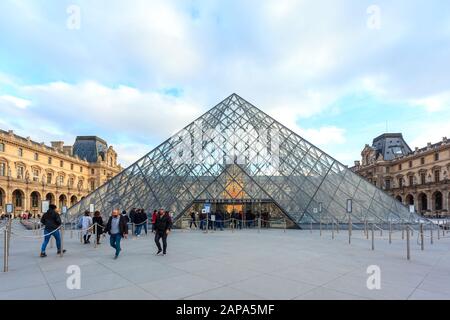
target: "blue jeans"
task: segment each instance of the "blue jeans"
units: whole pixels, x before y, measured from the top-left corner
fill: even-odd
[[[135,235],[137,236],[141,234],[141,231],[143,226],[141,223],[140,225],[136,225],[135,228]]]
[[[114,248],[116,250],[115,255],[118,256],[121,250],[120,245],[120,243],[122,236],[119,232],[118,234],[111,234],[110,237],[110,246]]]
[[[56,242],[57,250],[59,251],[61,248],[61,242],[60,231],[58,230],[52,233],[51,232],[53,231],[51,230],[44,229],[44,233],[45,237],[44,236],[44,241],[41,248],[41,252],[45,252],[49,241],[52,235],[55,238]],[[49,234],[50,232],[51,234]]]
[[[147,223],[145,223],[141,226],[143,226],[145,234],[147,235],[148,232],[147,227]]]

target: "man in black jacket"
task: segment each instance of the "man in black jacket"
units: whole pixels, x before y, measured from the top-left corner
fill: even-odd
[[[44,213],[41,219],[41,222],[44,226],[44,241],[41,247],[41,252],[40,257],[46,257],[46,248],[52,235],[55,239],[57,248],[57,253],[60,254],[61,252],[61,240],[60,233],[58,229],[62,224],[60,216],[58,212],[56,212],[56,205],[50,204],[48,211]],[[63,254],[64,252],[67,250],[63,250]]]
[[[155,242],[159,251],[155,255],[159,255],[162,251],[163,255],[166,255],[167,243],[167,237],[171,229],[172,225],[172,220],[169,214],[170,213],[166,211],[166,212],[162,209],[160,209],[158,214],[157,215],[156,220],[154,225],[155,227]],[[162,238],[163,248],[161,249],[160,239]]]
[[[114,209],[112,212],[112,216],[109,218],[106,226],[104,231],[110,235],[110,244],[115,250],[115,254],[114,259],[117,259],[119,255],[121,250],[120,243],[122,237],[127,238],[128,232],[128,228],[125,216],[120,215],[118,209]]]

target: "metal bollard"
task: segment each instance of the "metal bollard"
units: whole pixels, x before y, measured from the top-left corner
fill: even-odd
[[[423,223],[421,223],[420,226],[420,231],[421,247],[422,252],[424,249],[424,240],[423,227]]]
[[[352,229],[351,218],[350,216],[349,219],[348,228],[349,244],[351,244]]]
[[[53,237],[54,236],[50,235],[50,248],[53,248],[54,246],[53,241]]]
[[[335,230],[333,222],[331,226],[332,234],[332,238],[334,241],[334,232]]]
[[[322,221],[320,217],[320,236],[322,236]]]
[[[8,272],[9,246],[9,241],[8,228],[5,227],[4,232],[4,247],[3,254],[4,258],[3,260],[4,268],[3,272]]]
[[[96,222],[94,225],[94,248],[97,248],[97,237],[98,227]]]
[[[404,240],[405,228],[404,224],[402,227],[402,240]]]
[[[406,230],[406,234],[407,250],[407,260],[410,260],[410,240],[409,229],[407,225]]]
[[[369,239],[369,237],[367,225],[367,220],[365,220],[364,223],[364,230],[366,237],[366,239]]]
[[[260,233],[261,229],[261,219],[259,216],[258,221],[258,233]]]
[[[284,220],[284,232],[286,232],[287,224],[285,217]]]
[[[374,250],[374,223],[372,223],[371,233],[372,241],[372,250]]]
[[[439,241],[440,239],[440,225],[438,221],[437,228],[437,235]]]
[[[434,225],[430,224],[430,242],[432,246],[434,244],[433,233],[433,226]]]
[[[60,232],[61,234],[60,239],[61,237],[60,250],[60,255],[61,259],[63,256],[64,240],[64,225],[61,225],[61,232]]]
[[[132,223],[132,236],[135,235],[135,223]]]
[[[393,223],[389,222],[389,244],[393,243],[392,242],[392,224]]]
[[[312,225],[312,220],[310,223],[310,232],[312,235],[312,228],[313,230]]]

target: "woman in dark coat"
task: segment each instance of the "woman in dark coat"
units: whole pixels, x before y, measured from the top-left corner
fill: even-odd
[[[96,238],[97,244],[100,244],[100,237],[103,232],[104,227],[103,220],[99,211],[96,211],[94,214],[93,220],[93,224],[97,223],[97,227],[93,229],[96,230]]]

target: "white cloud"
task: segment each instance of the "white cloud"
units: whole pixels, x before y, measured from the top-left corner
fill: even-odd
[[[444,110],[449,110],[450,108],[450,90],[449,92],[445,92],[434,95],[429,96],[418,99],[411,100],[410,103],[413,105],[425,107],[429,112],[436,112]]]
[[[314,144],[325,146],[329,144],[342,144],[346,142],[345,133],[345,129],[342,128],[338,128],[334,126],[324,126],[326,127],[321,127],[317,129],[300,129],[300,135]]]
[[[3,95],[1,96],[0,97],[0,104],[2,103],[1,99],[2,100],[6,103],[8,103],[17,108],[24,109],[25,109],[31,105],[31,101],[17,97],[9,95]]]

